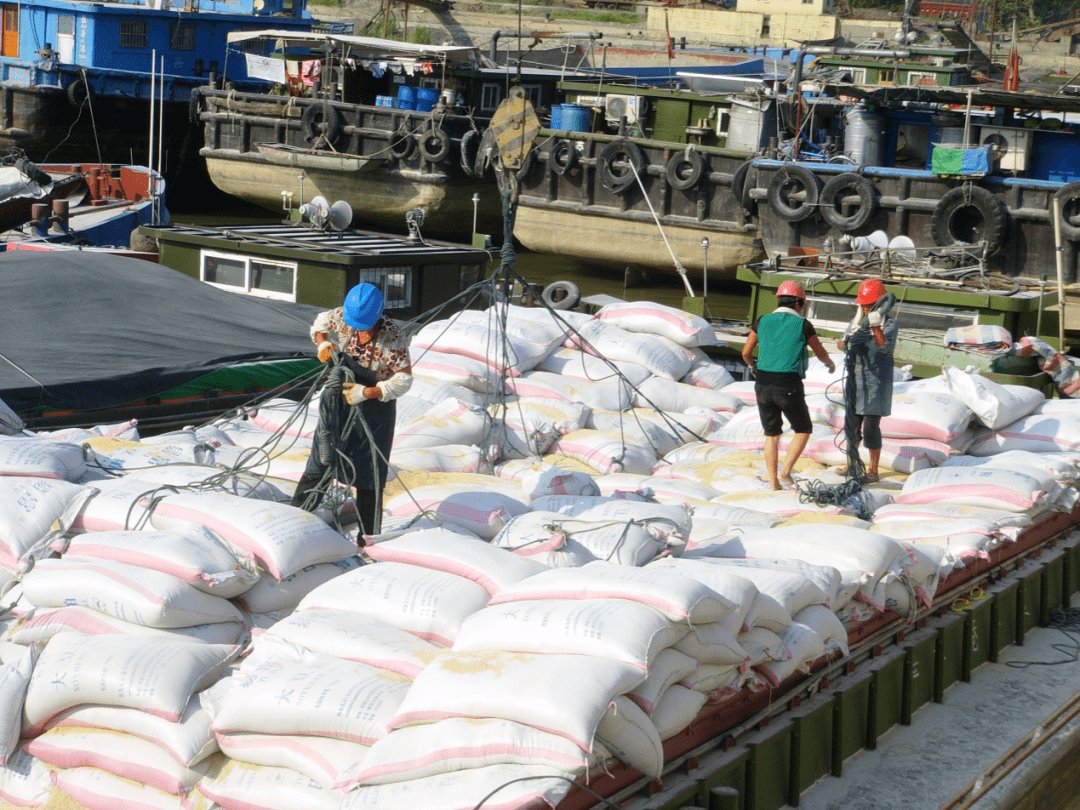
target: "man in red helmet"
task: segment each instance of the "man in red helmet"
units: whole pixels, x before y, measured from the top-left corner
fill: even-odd
[[[844,419],[854,420],[854,430],[848,434],[859,439],[868,452],[869,460],[866,471],[869,482],[877,481],[879,477],[879,465],[882,443],[880,424],[881,417],[890,415],[893,390],[894,352],[899,323],[888,315],[895,297],[888,294],[881,280],[871,278],[861,282],[856,298],[862,317],[838,342],[839,349],[847,352],[849,383],[854,385],[853,409],[850,402]]]
[[[769,481],[774,491],[793,485],[792,471],[810,437],[812,424],[806,404],[803,383],[807,361],[807,346],[834,373],[836,367],[822,346],[813,325],[801,315],[805,308],[806,292],[798,282],[787,280],[780,284],[776,292],[778,306],[773,312],[760,318],[752,327],[742,352],[743,361],[755,372],[755,390],[760,418],[766,436],[764,453]],[[779,440],[782,433],[782,417],[786,417],[795,435],[788,447],[783,470],[778,473]],[[758,348],[756,364],[751,355]]]

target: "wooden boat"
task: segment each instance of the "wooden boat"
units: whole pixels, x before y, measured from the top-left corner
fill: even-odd
[[[317,195],[349,203],[364,224],[386,230],[403,228],[406,213],[418,207],[424,209],[429,233],[467,239],[475,216],[482,231],[492,232],[501,217],[494,180],[477,163],[482,128],[504,95],[505,71],[482,67],[476,47],[424,46],[363,37],[292,34],[276,30],[233,34],[232,42],[273,41],[324,56],[321,91],[313,96],[274,93],[249,93],[210,89],[198,91],[193,101],[193,113],[203,128],[204,144],[200,151],[214,185],[222,191],[272,210],[281,210],[284,193],[297,205]],[[537,105],[550,103],[560,71],[532,70],[526,76]]]
[[[988,269],[1035,280],[1045,273],[1054,276],[1060,259],[1062,284],[1075,282],[1080,262],[1076,213],[1080,191],[1080,133],[1068,121],[1080,108],[1080,101],[1073,97],[996,89],[987,85],[943,86],[918,84],[920,71],[901,59],[878,58],[878,70],[907,68],[908,85],[827,84],[823,95],[799,102],[802,120],[813,120],[812,129],[800,140],[789,137],[754,161],[747,188],[765,249],[771,255],[783,254],[792,246],[820,249],[846,235],[863,236],[880,229],[890,237],[905,236],[920,245],[987,244]]]

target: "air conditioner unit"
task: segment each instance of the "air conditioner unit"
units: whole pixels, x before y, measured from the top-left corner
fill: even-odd
[[[1002,170],[1019,173],[1025,171],[1032,144],[1032,130],[1017,128],[989,127],[984,126],[980,128],[981,143],[992,147],[991,156]]]
[[[640,116],[644,115],[645,109],[645,100],[640,97],[625,95],[609,95],[604,98],[605,118],[607,122],[617,122],[625,116],[627,123],[632,124],[638,122]]]

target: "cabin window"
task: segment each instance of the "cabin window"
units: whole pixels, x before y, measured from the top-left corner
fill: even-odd
[[[762,15],[761,37],[766,37],[770,36],[770,28],[771,22],[770,15]]]
[[[57,34],[73,36],[75,32],[75,18],[71,15],[59,15],[57,18]]]
[[[535,109],[542,106],[542,86],[534,84],[524,84],[522,85],[528,99]]]
[[[907,85],[912,86],[938,86],[938,77],[936,73],[931,72],[909,71],[907,75]]]
[[[359,283],[368,282],[378,287],[384,296],[384,306],[386,310],[407,309],[412,306],[412,273],[410,268],[384,267],[386,268],[365,268],[359,272]]]
[[[895,81],[895,69],[889,68],[884,68],[879,70],[878,83],[881,84],[893,84]]]
[[[145,49],[147,46],[147,22],[120,21],[119,44],[120,48],[140,48]]]
[[[172,50],[185,51],[195,51],[195,26],[190,24],[177,24],[170,27],[170,44]]]
[[[497,108],[501,98],[501,86],[497,83],[486,83],[482,85],[481,111],[493,111]]]
[[[207,283],[226,290],[260,297],[296,301],[295,288],[297,264],[208,252],[202,252],[200,278]]]

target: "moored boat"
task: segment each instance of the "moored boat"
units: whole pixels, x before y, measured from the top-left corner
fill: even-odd
[[[846,236],[858,237],[880,229],[891,237],[906,236],[919,245],[985,244],[988,269],[1034,280],[1045,274],[1054,277],[1060,263],[1062,283],[1074,283],[1080,263],[1076,218],[1079,172],[1080,138],[1074,122],[1080,103],[1069,96],[995,89],[988,86],[876,86],[833,83],[825,86],[825,94],[801,104],[803,120],[814,122],[801,139],[789,139],[754,161],[748,189],[765,249],[771,255],[783,254],[792,246],[820,249]]]

